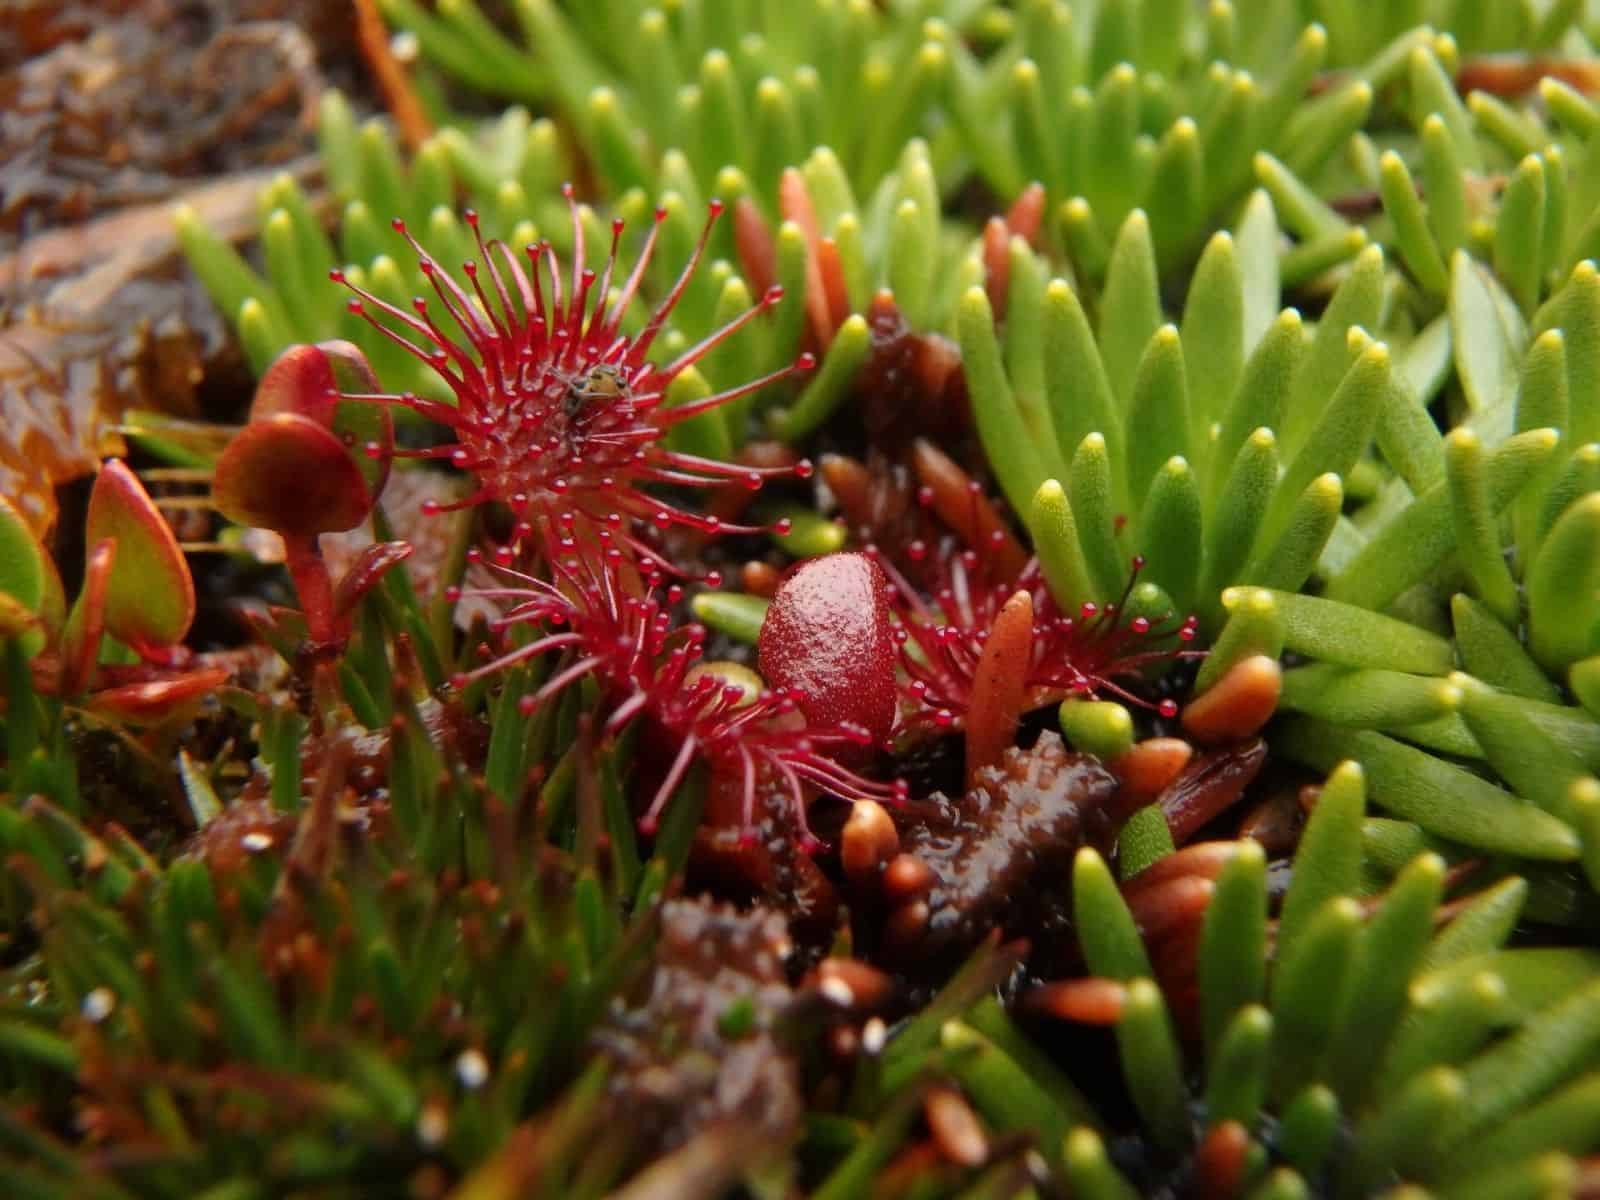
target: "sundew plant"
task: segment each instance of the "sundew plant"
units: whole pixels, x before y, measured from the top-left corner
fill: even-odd
[[[253,389],[212,422],[127,412],[117,452],[46,521],[17,497],[0,501],[0,1173],[25,1198],[1092,1198],[1600,1197],[1600,6],[1586,0],[357,0],[351,86],[314,99],[316,166],[270,177],[241,231],[178,203],[164,225],[232,337]]]

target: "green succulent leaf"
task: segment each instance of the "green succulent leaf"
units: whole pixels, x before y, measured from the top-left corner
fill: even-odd
[[[0,591],[17,601],[27,612],[37,614],[45,600],[50,557],[11,501],[0,496]]]
[[[1567,824],[1482,778],[1406,744],[1372,731],[1348,730],[1304,717],[1286,722],[1278,743],[1282,750],[1298,760],[1325,770],[1347,757],[1363,764],[1377,804],[1433,833],[1471,847],[1537,860],[1571,861],[1579,855],[1579,840]]]

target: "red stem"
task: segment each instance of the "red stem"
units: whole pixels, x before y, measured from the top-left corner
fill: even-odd
[[[319,535],[285,535],[283,539],[285,547],[285,562],[301,602],[310,640],[315,643],[330,643],[339,640],[331,580],[326,564],[320,553]]]

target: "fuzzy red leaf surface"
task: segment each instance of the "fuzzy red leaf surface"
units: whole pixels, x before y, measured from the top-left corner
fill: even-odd
[[[880,744],[892,731],[896,705],[895,665],[897,649],[891,624],[887,581],[878,565],[860,553],[837,553],[801,562],[786,575],[769,608],[757,643],[760,672],[770,688],[790,691],[811,725],[832,726],[854,724],[864,729]]]

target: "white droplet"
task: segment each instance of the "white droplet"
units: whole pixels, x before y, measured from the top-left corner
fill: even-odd
[[[475,1049],[469,1049],[459,1055],[455,1064],[456,1075],[461,1086],[469,1090],[474,1090],[484,1085],[489,1076],[489,1065],[483,1054]]]
[[[416,35],[410,31],[402,31],[393,35],[390,40],[390,52],[397,61],[402,64],[413,64],[420,55],[420,43]]]
[[[883,1049],[887,1040],[887,1026],[882,1018],[874,1016],[865,1022],[861,1035],[861,1042],[863,1050],[869,1055],[878,1055]]]
[[[842,1007],[853,1007],[856,1001],[853,991],[842,979],[835,976],[822,978],[818,985],[818,989],[823,997],[833,1003]]]
[[[82,1001],[81,1012],[84,1018],[93,1023],[97,1024],[105,1020],[114,1010],[116,998],[112,991],[105,987],[97,987],[89,992]]]
[[[251,853],[259,853],[270,849],[274,844],[274,840],[270,834],[260,831],[253,831],[241,837],[241,843],[245,850]]]

